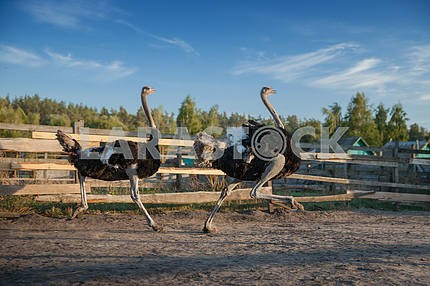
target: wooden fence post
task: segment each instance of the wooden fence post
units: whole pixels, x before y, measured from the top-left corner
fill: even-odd
[[[73,133],[76,134],[77,134],[81,133],[81,128],[85,127],[84,126],[84,120],[80,120],[75,122],[74,121],[73,128]]]
[[[81,133],[81,129],[84,128],[84,120],[81,120],[74,122],[73,127],[73,133],[75,134],[79,134]],[[75,177],[74,179],[75,183],[78,183],[78,170],[74,171]]]
[[[399,181],[399,165],[393,167],[393,183],[398,183]],[[395,141],[395,147],[393,150],[393,156],[396,162],[397,161],[398,163],[399,155],[399,141]],[[399,188],[395,188],[395,192],[399,192]]]

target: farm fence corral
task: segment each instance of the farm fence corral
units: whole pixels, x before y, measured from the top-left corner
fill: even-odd
[[[399,144],[395,144],[393,149],[388,149],[365,147],[353,147],[349,150],[370,151],[372,155],[354,155],[346,153],[322,153],[312,152],[302,153],[302,163],[298,172],[285,179],[277,180],[263,188],[262,192],[269,193],[282,190],[311,190],[322,195],[296,197],[299,202],[347,201],[356,198],[361,198],[411,203],[430,202],[430,158],[417,158],[417,153],[429,157],[430,151],[399,148]],[[76,170],[67,162],[66,157],[55,138],[56,129],[60,129],[78,140],[84,139],[83,147],[99,146],[114,139],[122,139],[136,141],[145,139],[137,137],[137,133],[124,131],[121,137],[111,135],[113,130],[97,129],[86,129],[89,133],[82,133],[83,121],[78,121],[72,127],[0,123],[0,129],[31,132],[31,138],[0,138],[0,195],[35,195],[35,201],[70,203],[80,201]],[[162,165],[156,175],[143,180],[142,187],[154,190],[149,193],[145,192],[140,195],[144,203],[166,204],[186,204],[215,202],[219,196],[218,190],[226,184],[224,172],[218,170],[193,167],[192,140],[173,135],[165,135],[159,141]],[[128,181],[108,182],[89,179],[86,185],[89,203],[132,202],[126,190],[129,185]],[[238,190],[228,197],[229,200],[250,200],[249,187]],[[209,188],[213,191],[201,191]]]

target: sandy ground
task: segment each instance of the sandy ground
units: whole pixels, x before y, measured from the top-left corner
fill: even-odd
[[[187,212],[171,212],[154,216],[155,220],[164,225],[164,233],[155,233],[146,226],[143,217],[137,215],[115,214],[84,215],[74,221],[31,215],[15,219],[0,219],[0,285],[97,285],[104,284],[141,285],[346,285],[430,285],[430,214],[423,212],[389,212],[362,210],[357,211],[277,213],[271,214],[260,211],[252,211],[245,213],[220,213],[214,221],[219,231],[215,234],[203,234],[200,230],[207,213],[199,211]]]

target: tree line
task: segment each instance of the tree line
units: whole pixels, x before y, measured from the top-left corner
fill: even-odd
[[[325,119],[322,122],[315,118],[301,119],[294,115],[280,115],[287,129],[292,132],[301,127],[308,126],[314,127],[316,131],[316,137],[305,137],[303,141],[310,142],[315,142],[319,140],[320,125],[327,126],[332,134],[340,126],[349,127],[347,136],[361,136],[372,146],[380,146],[391,140],[405,141],[410,140],[428,140],[429,131],[415,123],[407,126],[408,117],[400,103],[388,108],[381,103],[375,108],[370,105],[366,96],[360,92],[351,98],[345,112],[337,102],[321,109]],[[81,104],[73,104],[46,98],[42,98],[38,95],[27,96],[12,99],[8,97],[0,97],[0,122],[20,124],[32,124],[66,126],[72,126],[73,122],[80,120],[84,120],[87,127],[93,128],[110,129],[114,127],[120,127],[124,130],[135,130],[141,126],[149,126],[142,107],[134,114],[128,113],[124,106],[118,109],[102,107],[99,112],[99,109]],[[227,127],[236,127],[251,119],[268,124],[273,124],[273,120],[269,118],[254,117],[250,115],[235,112],[229,114],[220,111],[218,105],[214,105],[208,111],[198,108],[196,102],[188,95],[181,104],[177,114],[165,111],[162,105],[152,109],[153,118],[160,132],[164,134],[175,134],[178,126],[187,127],[190,134],[194,134],[211,126],[218,126],[223,128],[225,133]],[[22,132],[6,130],[0,130],[0,137],[7,137],[22,136]]]

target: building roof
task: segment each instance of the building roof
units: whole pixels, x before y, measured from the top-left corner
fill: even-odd
[[[349,148],[355,145],[357,142],[362,141],[364,144],[364,146],[369,146],[368,144],[362,137],[358,136],[351,136],[353,137],[348,137],[339,139],[338,144],[344,147]]]

